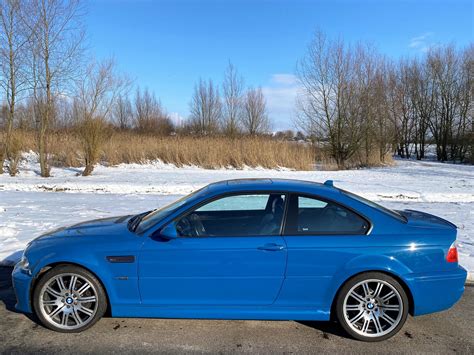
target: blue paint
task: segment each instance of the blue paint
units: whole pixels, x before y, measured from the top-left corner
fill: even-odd
[[[95,220],[45,234],[31,242],[24,254],[29,262],[31,276],[17,265],[12,273],[17,300],[17,310],[31,312],[31,287],[41,270],[50,265],[61,263],[77,264],[93,272],[103,284],[109,299],[113,316],[128,317],[216,318],[225,319],[278,319],[329,320],[331,306],[339,288],[352,276],[367,271],[382,271],[399,279],[406,287],[412,302],[411,308],[414,315],[426,314],[447,309],[457,302],[463,293],[466,271],[456,263],[446,262],[446,253],[456,238],[456,227],[448,222],[430,215],[409,211],[402,214],[408,219],[398,218],[328,185],[299,181],[266,179],[214,183],[165,211],[161,211],[159,220],[137,233],[130,230],[127,223],[131,217]],[[276,193],[288,196],[295,194],[314,196],[326,201],[333,201],[358,214],[369,222],[370,228],[366,234],[299,235],[285,233],[284,229],[275,235],[242,236],[182,237],[176,236],[165,238],[164,231],[176,218],[219,196],[241,193]],[[133,256],[136,262],[110,263],[105,257],[110,256]]]

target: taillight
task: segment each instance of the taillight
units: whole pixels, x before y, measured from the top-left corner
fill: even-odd
[[[451,263],[456,262],[457,264],[458,260],[458,254],[457,250],[456,245],[454,242],[450,247],[447,254],[446,259],[446,261]]]

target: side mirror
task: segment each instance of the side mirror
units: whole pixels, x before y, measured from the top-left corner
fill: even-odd
[[[167,225],[159,231],[159,236],[164,239],[169,240],[175,239],[178,238],[178,234],[174,223],[170,223]]]

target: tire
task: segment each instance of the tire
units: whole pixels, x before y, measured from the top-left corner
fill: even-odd
[[[383,273],[377,272],[367,272],[354,277],[344,284],[338,293],[336,301],[336,313],[338,321],[347,333],[352,337],[362,341],[373,342],[385,340],[393,336],[403,327],[408,315],[409,303],[408,298],[404,289],[397,280]]]
[[[89,328],[97,322],[104,314],[107,308],[107,298],[104,290],[99,280],[90,272],[80,267],[72,265],[58,265],[48,271],[40,278],[35,286],[33,293],[33,308],[34,312],[43,325],[48,328],[59,332],[70,333],[75,333],[83,331]]]

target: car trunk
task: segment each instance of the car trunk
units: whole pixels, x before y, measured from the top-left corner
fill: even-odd
[[[431,214],[414,210],[404,210],[402,211],[396,211],[404,216],[409,224],[422,227],[429,227],[438,228],[457,229],[457,226],[450,222],[444,219]]]

